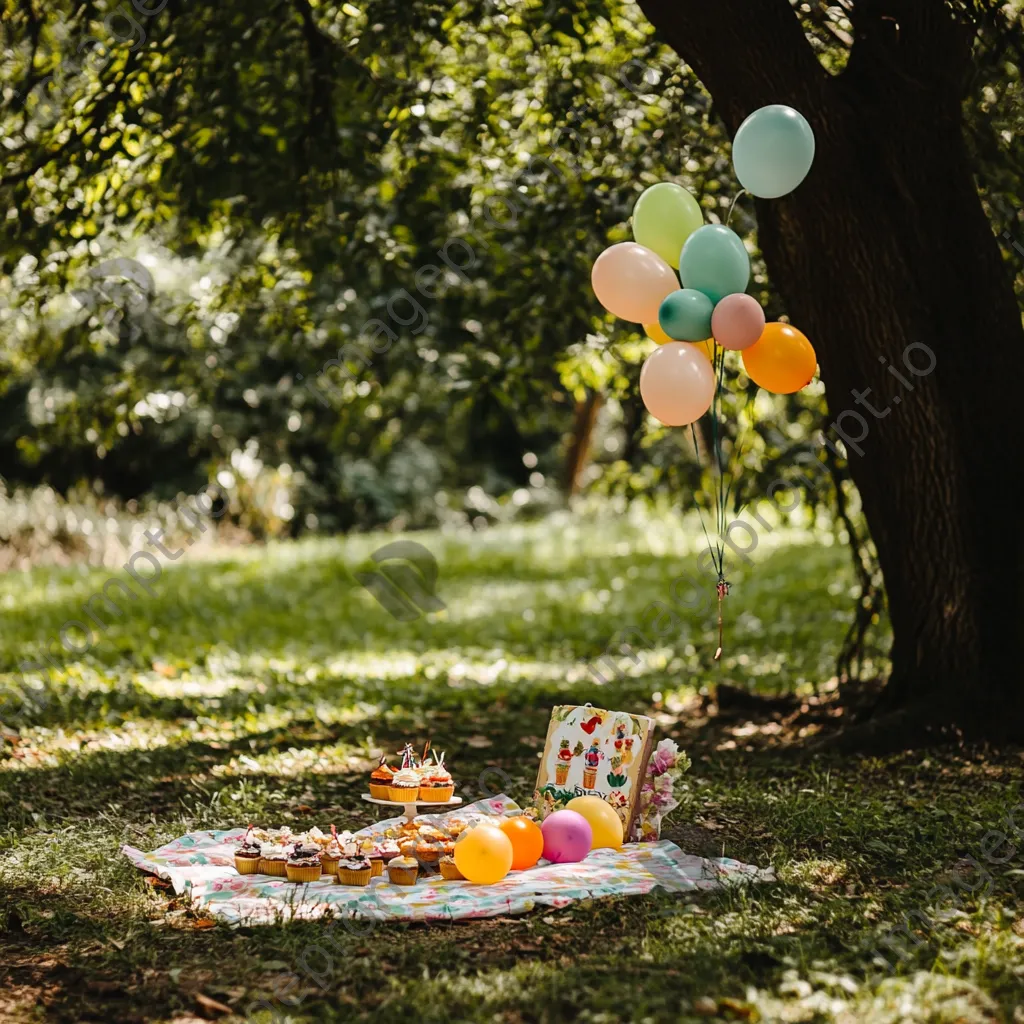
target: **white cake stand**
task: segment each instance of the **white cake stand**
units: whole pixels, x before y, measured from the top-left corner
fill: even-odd
[[[363,794],[362,799],[367,802],[380,805],[402,807],[405,820],[411,823],[417,815],[417,807],[422,806],[432,808],[443,808],[461,805],[463,801],[461,797],[455,796],[446,802],[432,801],[394,801],[375,798],[367,794]]]

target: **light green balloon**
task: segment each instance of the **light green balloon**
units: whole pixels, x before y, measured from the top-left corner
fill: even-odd
[[[689,236],[703,224],[703,214],[695,197],[683,187],[669,182],[661,182],[646,189],[638,199],[633,210],[632,227],[635,241],[654,251],[674,268],[678,268],[681,248]]]
[[[745,292],[749,280],[750,268],[749,257],[741,239],[731,229],[719,224],[709,224],[698,229],[686,240],[681,252],[679,262],[680,277],[684,288],[697,290],[703,293],[716,304],[726,295]]]

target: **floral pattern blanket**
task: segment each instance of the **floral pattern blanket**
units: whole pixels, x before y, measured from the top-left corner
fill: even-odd
[[[522,913],[540,906],[560,908],[582,899],[648,893],[656,889],[676,893],[717,888],[743,881],[768,881],[774,878],[771,869],[761,869],[727,858],[709,859],[686,855],[671,842],[628,844],[620,850],[595,850],[580,863],[552,864],[543,860],[533,869],[512,872],[501,882],[487,886],[423,875],[414,887],[390,885],[386,872],[363,887],[346,887],[327,877],[315,883],[297,884],[266,875],[239,875],[234,868],[234,850],[245,828],[188,833],[148,854],[125,845],[121,852],[139,869],[170,882],[177,894],[187,894],[194,906],[231,925],[253,925],[332,916],[386,920],[444,921]],[[503,795],[448,812],[464,819],[518,810],[515,802]],[[374,835],[402,821],[396,817],[361,830],[357,835]],[[444,821],[445,814],[420,816],[426,821]]]

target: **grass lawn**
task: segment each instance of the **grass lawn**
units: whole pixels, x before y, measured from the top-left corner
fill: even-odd
[[[445,610],[405,624],[392,619],[350,575],[386,537],[322,540],[183,556],[82,656],[70,656],[62,671],[22,678],[18,663],[34,657],[111,574],[74,566],[0,577],[0,836],[0,1021],[163,1021],[218,1017],[221,1003],[243,1019],[255,999],[274,1003],[251,1020],[584,1021],[721,1019],[923,1021],[1024,1020],[1024,814],[1019,753],[971,750],[879,759],[801,754],[800,732],[818,728],[813,691],[828,679],[850,612],[853,579],[846,551],[810,534],[777,532],[763,542],[752,565],[732,573],[724,661],[714,664],[715,622],[685,614],[680,636],[602,686],[585,669],[618,631],[641,628],[651,601],[672,602],[672,580],[697,562],[693,526],[624,518],[581,522],[566,518],[466,535],[417,535],[438,559]],[[117,855],[122,843],[149,850],[190,830],[242,824],[359,827],[374,813],[359,799],[375,751],[433,737],[472,798],[484,768],[507,772],[511,797],[528,798],[551,705],[584,701],[649,714],[694,757],[687,798],[667,830],[688,852],[730,856],[777,869],[777,883],[720,893],[594,901],[514,918],[438,926],[380,926],[366,938],[341,933],[341,954],[314,980],[298,962],[323,925],[234,930],[212,926]],[[736,715],[699,698],[718,679],[762,693],[789,692],[808,698],[804,709]],[[883,940],[909,920],[895,952]]]

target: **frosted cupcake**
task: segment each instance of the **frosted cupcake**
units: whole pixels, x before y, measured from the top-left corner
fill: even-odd
[[[417,800],[420,788],[420,777],[415,769],[409,768],[397,771],[392,778],[389,787],[389,799],[396,802],[411,803]]]
[[[286,862],[286,874],[289,881],[294,882],[305,883],[317,881],[320,877],[322,870],[321,853],[320,848],[316,843],[298,844]]]
[[[453,855],[445,855],[440,860],[439,865],[441,874],[445,879],[452,880],[461,880],[465,877],[457,867]]]
[[[390,799],[389,791],[391,782],[395,772],[385,763],[386,759],[382,754],[379,764],[370,775],[369,786],[370,796],[376,799],[386,800]]]
[[[380,857],[382,863],[386,865],[392,859],[400,855],[401,851],[398,842],[393,839],[387,838],[380,841],[375,845],[374,854]]]
[[[342,849],[335,838],[331,838],[322,850],[321,859],[322,873],[325,875],[332,875],[336,874],[339,861],[343,858],[344,854]]]
[[[337,873],[339,882],[344,885],[355,886],[364,886],[368,884],[372,875],[372,866],[369,859],[360,855],[343,859],[338,864]]]
[[[235,867],[239,874],[251,874],[258,873],[260,869],[261,852],[263,844],[253,838],[251,826],[234,855]]]
[[[388,864],[388,874],[392,884],[410,886],[415,884],[418,876],[419,865],[414,857],[399,856],[391,860]]]
[[[264,843],[261,848],[259,873],[286,878],[287,872],[286,867],[292,848],[287,845],[276,843]]]
[[[421,778],[419,793],[419,801],[447,803],[451,799],[454,793],[454,785],[451,774],[444,768],[443,753],[431,770]]]

